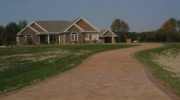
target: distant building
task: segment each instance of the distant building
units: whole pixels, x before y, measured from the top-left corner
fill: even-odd
[[[113,32],[110,30],[108,29],[103,32],[101,32],[100,37],[101,38],[99,38],[102,43],[116,43],[116,39],[117,35]]]
[[[36,21],[32,23],[26,27],[17,34],[17,42],[19,45],[40,44],[60,44],[83,43],[97,43],[101,42],[106,43],[116,43],[115,39],[117,36],[111,30],[107,30],[102,33],[100,32],[98,28],[97,28],[88,21],[82,17],[78,18],[73,21]]]

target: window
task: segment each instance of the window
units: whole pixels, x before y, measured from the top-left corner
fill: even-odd
[[[78,41],[78,34],[76,33],[72,33],[71,36],[71,40],[74,41]]]
[[[92,40],[93,38],[92,34],[86,34],[85,36],[86,40]]]
[[[92,40],[92,34],[89,34],[89,40]]]
[[[32,36],[33,35],[26,35],[26,43],[28,44],[32,44],[33,43]]]

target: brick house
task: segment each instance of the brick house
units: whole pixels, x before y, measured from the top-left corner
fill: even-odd
[[[26,27],[17,34],[17,42],[19,45],[34,44],[45,44],[62,43],[91,43],[98,42],[99,40],[99,33],[100,33],[99,29],[98,29],[85,19],[81,17],[71,22],[67,21],[36,21]]]

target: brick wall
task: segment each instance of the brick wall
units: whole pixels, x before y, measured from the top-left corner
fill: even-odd
[[[83,38],[84,40],[83,35],[77,27],[74,26],[68,30],[69,32],[70,33],[66,33],[66,42],[69,43],[74,43],[76,42],[75,41],[71,41],[71,33],[75,33],[74,32],[78,34],[78,42],[77,40],[76,43],[84,43],[83,42]]]
[[[76,23],[76,24],[86,31],[97,31],[95,29],[88,24],[83,20],[81,19],[80,21]]]
[[[46,32],[34,23],[31,25],[31,27],[39,32]]]
[[[37,34],[36,35],[36,31],[35,33],[32,29],[29,28],[25,29],[21,34],[23,35],[19,36],[19,43],[20,45],[24,45],[27,44],[26,41],[26,36],[28,35],[32,35],[32,43],[34,44],[38,44],[39,42],[39,38]]]

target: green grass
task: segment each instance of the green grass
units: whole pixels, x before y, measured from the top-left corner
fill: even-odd
[[[169,44],[165,44],[165,46],[164,47],[148,50],[142,51],[135,54],[135,57],[140,61],[149,67],[152,71],[154,76],[162,81],[163,85],[165,85],[167,87],[171,88],[172,91],[177,94],[180,95],[180,77],[176,77],[172,75],[172,73],[168,71],[163,68],[164,66],[158,64],[154,62],[153,63],[153,59],[152,54],[156,54],[160,55],[163,54],[164,51],[169,50],[170,50],[170,49],[174,51],[174,53],[180,52],[180,44],[178,43],[173,43]]]
[[[68,70],[78,65],[85,59],[91,55],[96,53],[99,52],[116,49],[126,48],[135,46],[136,45],[120,44],[83,44],[79,45],[47,45],[33,46],[21,47],[5,48],[1,48],[0,51],[0,94],[11,91],[17,89],[18,89],[31,84],[47,78]],[[51,54],[55,56],[51,57],[42,60],[38,60],[44,57],[50,56]]]

